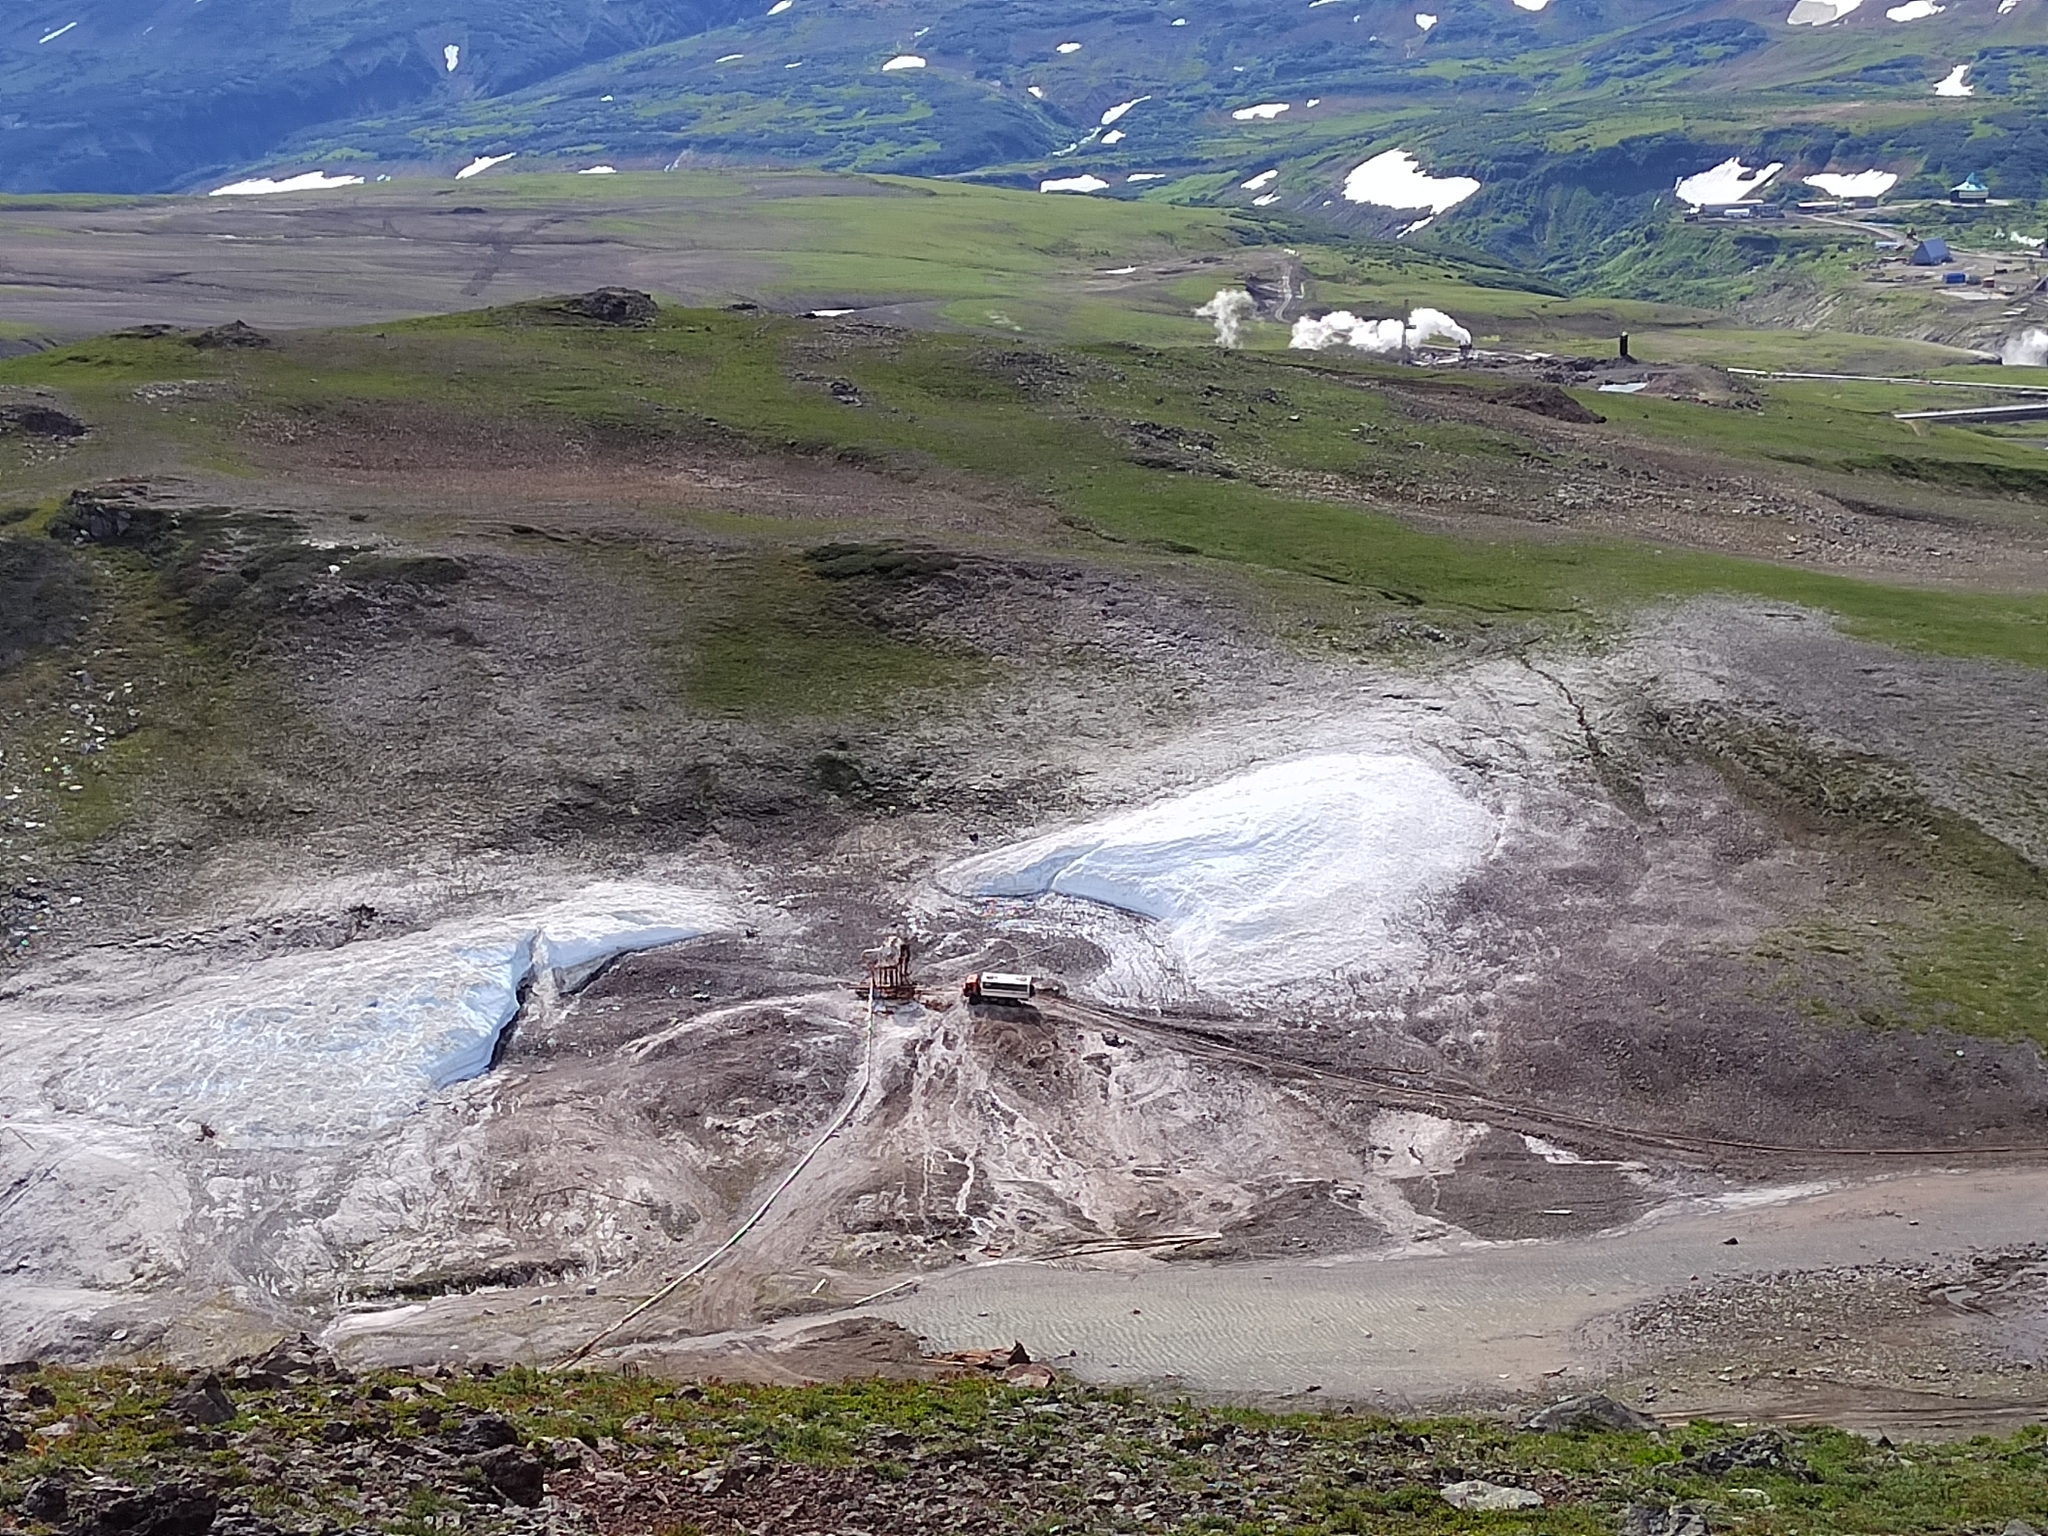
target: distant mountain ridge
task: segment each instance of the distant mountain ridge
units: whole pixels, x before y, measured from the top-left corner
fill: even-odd
[[[12,191],[201,189],[245,172],[447,173],[478,156],[519,156],[521,167],[648,168],[699,161],[805,164],[1231,204],[1341,232],[1426,238],[1570,282],[1622,260],[1647,273],[1646,221],[1678,180],[1732,157],[1785,164],[1779,196],[1819,170],[1897,172],[1902,194],[1931,194],[1980,169],[2001,199],[2048,196],[2048,0],[1256,0],[531,0],[75,0],[75,9],[17,28],[0,46],[0,186]],[[1418,192],[1419,208],[1347,198],[1347,179],[1366,158],[1398,149],[1415,157],[1416,176],[1477,181],[1479,191],[1451,207]]]

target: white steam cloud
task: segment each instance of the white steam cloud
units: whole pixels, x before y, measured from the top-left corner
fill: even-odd
[[[1211,321],[1216,329],[1216,345],[1228,348],[1240,346],[1243,326],[1254,315],[1255,305],[1250,293],[1241,289],[1218,290],[1210,301],[1195,310],[1197,316]]]
[[[1472,344],[1472,333],[1442,311],[1431,308],[1417,308],[1405,322],[1397,318],[1367,320],[1343,310],[1295,322],[1289,344],[1291,349],[1319,351],[1340,345],[1379,355],[1397,355],[1434,338],[1448,339],[1462,348]]]
[[[2007,339],[2001,350],[2001,362],[2008,366],[2048,367],[2048,330],[2036,327]]]

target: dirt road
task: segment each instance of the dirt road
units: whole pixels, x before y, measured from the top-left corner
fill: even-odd
[[[1384,1256],[1216,1266],[1137,1259],[1120,1268],[1050,1264],[986,1265],[925,1281],[916,1291],[873,1306],[947,1349],[1022,1340],[1035,1352],[1096,1383],[1179,1384],[1201,1393],[1267,1398],[1310,1394],[1401,1409],[1551,1392],[1558,1382],[1607,1376],[1630,1361],[1617,1331],[1624,1314],[1702,1286],[1777,1273],[1925,1266],[2038,1239],[2048,1228],[2048,1171],[1930,1171],[1799,1194],[1785,1190],[1680,1204],[1620,1233],[1559,1242],[1463,1244],[1440,1252],[1411,1248]],[[1769,1373],[1778,1396],[1852,1401],[1836,1418],[1854,1421],[1853,1398],[1888,1399],[1874,1362],[1866,1381]],[[2033,1312],[2005,1324],[1981,1313],[1985,1334],[2005,1332],[2023,1349]],[[1977,1406],[1992,1417],[2026,1392],[2015,1388]],[[1686,1398],[1666,1395],[1659,1411],[1684,1413]]]

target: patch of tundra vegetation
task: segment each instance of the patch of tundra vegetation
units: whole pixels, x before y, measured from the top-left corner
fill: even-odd
[[[1827,1429],[1757,1430],[1703,1421],[1646,1432],[1591,1427],[1538,1432],[1480,1419],[1395,1420],[1350,1412],[1272,1414],[1054,1384],[1023,1389],[980,1378],[795,1387],[673,1383],[640,1376],[530,1370],[349,1373],[318,1357],[322,1370],[225,1372],[212,1387],[163,1369],[40,1370],[10,1377],[6,1418],[26,1444],[0,1464],[0,1497],[26,1531],[120,1528],[90,1522],[131,1489],[126,1508],[178,1505],[189,1529],[329,1530],[338,1522],[401,1536],[458,1528],[502,1536],[547,1530],[882,1529],[922,1536],[965,1529],[1102,1531],[1180,1529],[1327,1536],[1345,1532],[1454,1533],[1515,1529],[1584,1536],[1630,1530],[1737,1529],[1763,1536],[1809,1531],[1995,1530],[2040,1516],[2048,1429],[1948,1444],[1894,1444]],[[1517,1514],[1459,1507],[1444,1491],[1475,1483],[1524,1492]]]

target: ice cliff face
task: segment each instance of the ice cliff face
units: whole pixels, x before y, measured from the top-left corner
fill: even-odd
[[[276,958],[187,985],[167,1000],[131,1013],[85,1019],[25,1011],[11,1021],[0,1057],[8,1077],[43,1101],[17,1113],[51,1113],[76,1122],[195,1134],[201,1124],[238,1145],[311,1146],[340,1144],[404,1117],[436,1089],[487,1071],[502,1034],[532,985],[573,985],[613,956],[695,937],[723,926],[721,909],[704,895],[651,887],[598,886],[534,912],[439,926],[419,934]]]

